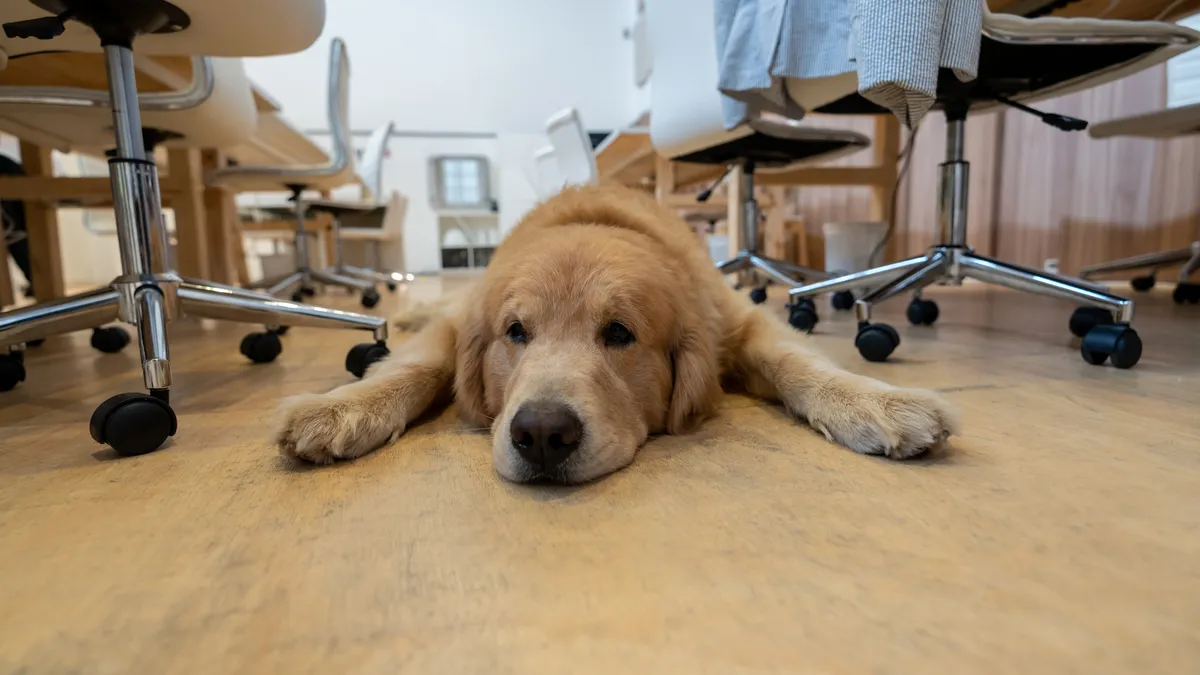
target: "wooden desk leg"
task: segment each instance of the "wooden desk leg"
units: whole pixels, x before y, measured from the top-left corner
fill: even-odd
[[[893,218],[891,201],[896,185],[900,138],[900,124],[893,114],[884,114],[875,116],[875,126],[873,144],[873,152],[876,166],[884,170],[886,179],[872,185],[872,197],[870,211],[870,219],[876,221],[889,221]],[[894,260],[898,245],[897,231],[893,235],[887,245],[886,256],[888,260]]]
[[[175,217],[176,249],[176,268],[181,276],[199,279],[208,279],[210,275],[209,244],[206,229],[206,212],[204,194],[204,174],[199,150],[175,149],[168,151],[169,180],[175,189],[171,204]]]
[[[222,188],[208,187],[203,190],[203,206],[205,214],[205,231],[209,263],[209,280],[226,284],[248,283],[248,275],[244,273],[245,259],[240,229],[237,222],[237,211],[233,193]],[[223,157],[219,151],[207,150],[201,153],[201,176],[206,175],[223,166]]]
[[[15,298],[12,281],[11,268],[9,262],[9,257],[7,246],[1,230],[0,233],[0,307],[12,305],[15,303]]]
[[[744,244],[741,240],[742,236],[743,206],[742,182],[741,178],[743,169],[736,165],[725,179],[727,206],[727,212],[726,227],[728,240],[729,254],[731,258],[741,250]]]
[[[663,204],[667,203],[668,199],[675,191],[675,177],[674,164],[668,159],[659,155],[655,155],[655,196],[657,201]]]
[[[32,201],[25,201],[26,218],[32,273],[32,284],[37,301],[49,301],[65,296],[56,204]],[[20,146],[23,168],[28,176],[53,176],[51,149],[21,141]]]
[[[320,230],[324,245],[324,260],[320,263],[314,266],[318,268],[328,267],[334,265],[337,258],[337,249],[338,243],[331,218],[321,230]],[[325,190],[320,193],[322,199],[331,199],[331,191]]]

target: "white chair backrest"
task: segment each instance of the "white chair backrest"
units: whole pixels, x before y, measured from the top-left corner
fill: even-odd
[[[364,187],[364,200],[380,201],[383,197],[382,172],[388,143],[394,127],[394,122],[389,121],[372,132],[364,149],[359,175]]]
[[[562,179],[566,184],[575,185],[591,184],[598,181],[598,172],[590,139],[583,125],[577,110],[569,108],[552,116],[546,123],[546,131],[552,145]]]
[[[557,156],[552,146],[548,146],[537,151],[534,155],[534,161],[536,188],[539,199],[545,199],[555,194],[564,187],[565,181],[559,168]]]
[[[350,64],[345,42],[340,38],[334,38],[331,45],[328,92],[327,110],[332,138],[333,151],[330,160],[331,166],[343,166],[342,171],[354,171],[354,154],[352,146],[351,129],[349,117],[349,96]]]
[[[731,135],[724,126],[721,96],[717,88],[718,78],[714,16],[714,0],[647,0],[646,15],[653,60],[651,86],[651,141],[660,154],[669,157],[677,157],[691,151],[709,147],[729,138],[748,134],[749,130]]]

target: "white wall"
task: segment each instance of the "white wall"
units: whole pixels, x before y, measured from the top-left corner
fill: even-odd
[[[336,0],[329,2],[327,26],[317,43],[301,54],[246,61],[248,74],[281,102],[288,117],[303,128],[326,128],[323,104],[323,79],[297,77],[297,73],[325,73],[329,42],[335,35],[345,39],[352,64],[351,116],[354,127],[367,130],[392,119],[399,129],[538,133],[548,115],[566,106],[578,107],[591,127],[610,128],[628,123],[627,93],[631,86],[632,57],[624,55],[628,44],[621,34],[631,18],[627,0],[437,0],[433,2],[395,2],[380,0]]]

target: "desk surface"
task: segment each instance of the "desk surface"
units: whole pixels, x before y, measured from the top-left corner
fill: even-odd
[[[635,127],[614,132],[596,148],[596,164],[601,182],[616,182],[633,186],[650,187],[654,185],[656,173],[656,157],[647,127]],[[678,188],[714,179],[725,171],[725,167],[715,167],[710,165],[677,163],[675,167],[675,182]]]

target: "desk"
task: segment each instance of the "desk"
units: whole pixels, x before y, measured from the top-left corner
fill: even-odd
[[[156,155],[160,163],[167,160],[159,181],[164,205],[175,211],[179,273],[224,283],[247,281],[233,189],[207,187],[204,177],[232,159],[244,164],[310,164],[327,162],[326,154],[280,114],[280,106],[264,90],[251,84],[256,120],[253,136],[235,147],[219,148],[171,147],[169,142]],[[50,160],[51,147],[101,157],[111,141],[92,130],[80,138],[65,138],[62,125],[39,130],[36,116],[0,116],[0,130],[20,138],[22,159],[27,177],[0,177],[0,199],[25,199],[36,299],[50,300],[64,295],[56,206],[64,202],[90,206],[111,205],[111,189],[108,177],[54,177]],[[56,86],[105,89],[107,85],[102,55],[92,53],[44,53],[13,59],[0,74],[0,86]],[[171,91],[185,87],[193,75],[190,56],[134,56],[140,93]],[[8,299],[0,285],[0,300]]]

